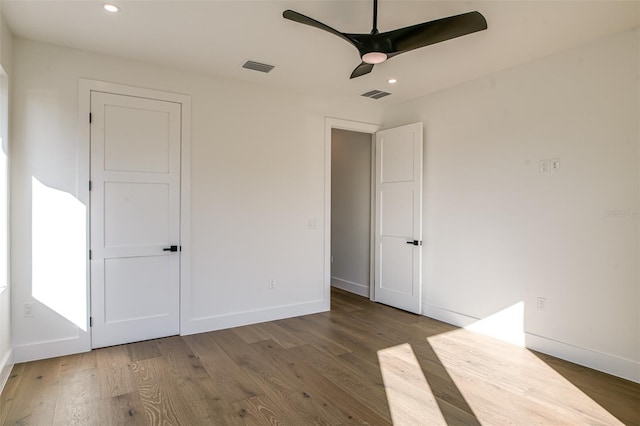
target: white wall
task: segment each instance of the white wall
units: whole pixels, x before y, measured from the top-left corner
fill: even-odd
[[[486,77],[385,110],[385,128],[420,120],[425,123],[424,236],[424,314],[460,325],[468,325],[481,318],[490,325],[492,316],[503,317],[496,322],[518,324],[528,346],[640,382],[639,211],[639,37],[637,32],[627,32]],[[562,164],[559,173],[539,174],[539,160],[559,158]],[[536,309],[538,296],[548,299],[545,312]],[[505,332],[489,326],[483,330],[499,336]],[[480,321],[474,327],[484,329]]]
[[[372,137],[368,134],[332,128],[331,165],[331,180],[332,184],[331,201],[331,253],[333,260],[331,267],[331,282],[333,286],[365,296],[369,297],[370,255],[371,173]]]
[[[8,376],[13,363],[13,357],[11,333],[11,326],[10,285],[0,289],[0,391],[1,391]],[[5,91],[9,89],[8,85],[9,79],[13,77],[12,68],[12,48],[13,38],[0,13],[0,65],[3,69],[6,75],[2,84],[5,85],[1,90]],[[8,123],[4,121],[4,111],[9,105],[1,105],[0,110],[1,114],[0,117],[2,129],[2,148],[5,154],[8,150]],[[3,276],[1,285],[9,278]],[[0,226],[5,226],[2,220]]]
[[[12,205],[13,255],[12,262],[15,354],[18,361],[66,353],[78,334],[78,327],[42,303],[32,294],[31,257],[32,177],[51,188],[77,197],[86,185],[77,186],[78,160],[78,141],[78,79],[85,78],[188,94],[192,97],[191,178],[191,282],[185,284],[191,297],[183,302],[183,333],[190,333],[328,309],[328,302],[324,278],[324,136],[325,116],[372,122],[380,121],[381,109],[366,101],[330,100],[306,97],[203,75],[170,70],[121,59],[16,38],[14,60],[13,151],[12,188],[14,196]],[[35,318],[22,318],[23,303],[35,303]],[[310,218],[318,224],[317,229],[307,229]],[[276,280],[276,289],[267,289],[270,279]]]

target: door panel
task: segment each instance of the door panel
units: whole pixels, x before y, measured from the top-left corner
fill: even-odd
[[[381,252],[380,255],[381,262],[380,269],[380,284],[382,289],[410,296],[413,294],[413,254],[407,254],[407,249],[405,239],[401,238],[386,238],[384,243],[380,247]]]
[[[163,250],[170,246],[179,244],[180,196],[180,135],[181,105],[176,103],[93,91],[91,97],[92,122],[91,127],[91,257],[92,344],[94,348],[172,335],[179,333],[179,287],[180,253]]]
[[[414,155],[414,140],[401,133],[392,131],[396,129],[388,129],[392,132],[384,131],[378,133],[383,133],[380,146],[380,183],[405,182],[409,182],[413,181],[414,173],[413,161]]]
[[[106,125],[104,138],[105,152],[105,170],[112,171],[123,171],[165,173],[169,172],[170,142],[169,138],[170,116],[166,111],[158,111],[134,108],[123,106],[105,105],[105,121]]]
[[[170,185],[166,184],[114,182],[109,182],[104,185],[105,209],[105,247],[138,246],[163,245],[170,240],[170,220],[168,206],[170,202]]]
[[[414,191],[411,189],[397,190],[389,189],[391,190],[381,191],[380,204],[381,212],[385,213],[381,216],[380,231],[380,235],[385,236],[402,238],[413,235],[413,216],[414,212],[413,205]]]
[[[381,131],[376,134],[376,203],[375,244],[375,300],[398,308],[421,314],[421,295],[422,213],[422,155],[423,143],[422,122],[410,125]],[[415,239],[419,245],[412,244]]]
[[[106,324],[143,318],[162,317],[171,307],[172,300],[168,297],[171,293],[171,268],[169,256],[158,256],[148,257],[127,257],[106,259],[104,275],[105,281],[105,320]],[[151,300],[148,296],[148,285],[151,280],[155,292],[159,293]]]

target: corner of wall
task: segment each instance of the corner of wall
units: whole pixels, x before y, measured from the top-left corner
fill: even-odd
[[[3,390],[12,370],[14,361],[14,354],[12,342],[11,299],[10,286],[0,290],[0,393]],[[13,43],[13,36],[0,11],[0,71],[4,71],[3,84],[3,91],[11,91],[10,83],[7,77],[12,73]],[[1,118],[4,129],[0,135],[8,144],[9,138],[9,98],[3,97],[3,103],[0,107],[0,109],[7,111]],[[7,279],[10,285],[10,254],[7,249]],[[10,200],[7,200],[7,221],[10,220],[8,212],[10,209]],[[7,242],[10,237],[10,230],[7,228]],[[7,192],[7,198],[10,198],[10,192]],[[9,191],[9,184],[6,189]]]
[[[0,362],[0,392],[1,394],[8,380],[14,364],[13,354],[13,350],[11,348]]]

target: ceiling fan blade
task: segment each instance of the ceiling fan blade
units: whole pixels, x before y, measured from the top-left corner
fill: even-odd
[[[320,29],[335,35],[343,39],[353,45],[355,43],[351,39],[344,34],[318,21],[294,11],[290,10],[285,10],[283,13],[283,18],[291,20],[295,22],[307,25]]]
[[[393,52],[401,53],[448,40],[469,34],[487,29],[487,22],[483,15],[476,11],[427,22],[379,34],[378,36],[389,40],[392,46]]]
[[[355,68],[350,77],[350,79],[351,79],[365,75],[371,72],[374,66],[373,64],[370,64],[363,62]]]

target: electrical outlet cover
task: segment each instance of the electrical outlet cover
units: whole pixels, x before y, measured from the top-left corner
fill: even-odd
[[[539,171],[541,174],[545,174],[549,172],[549,161],[548,159],[544,159],[539,161]]]

